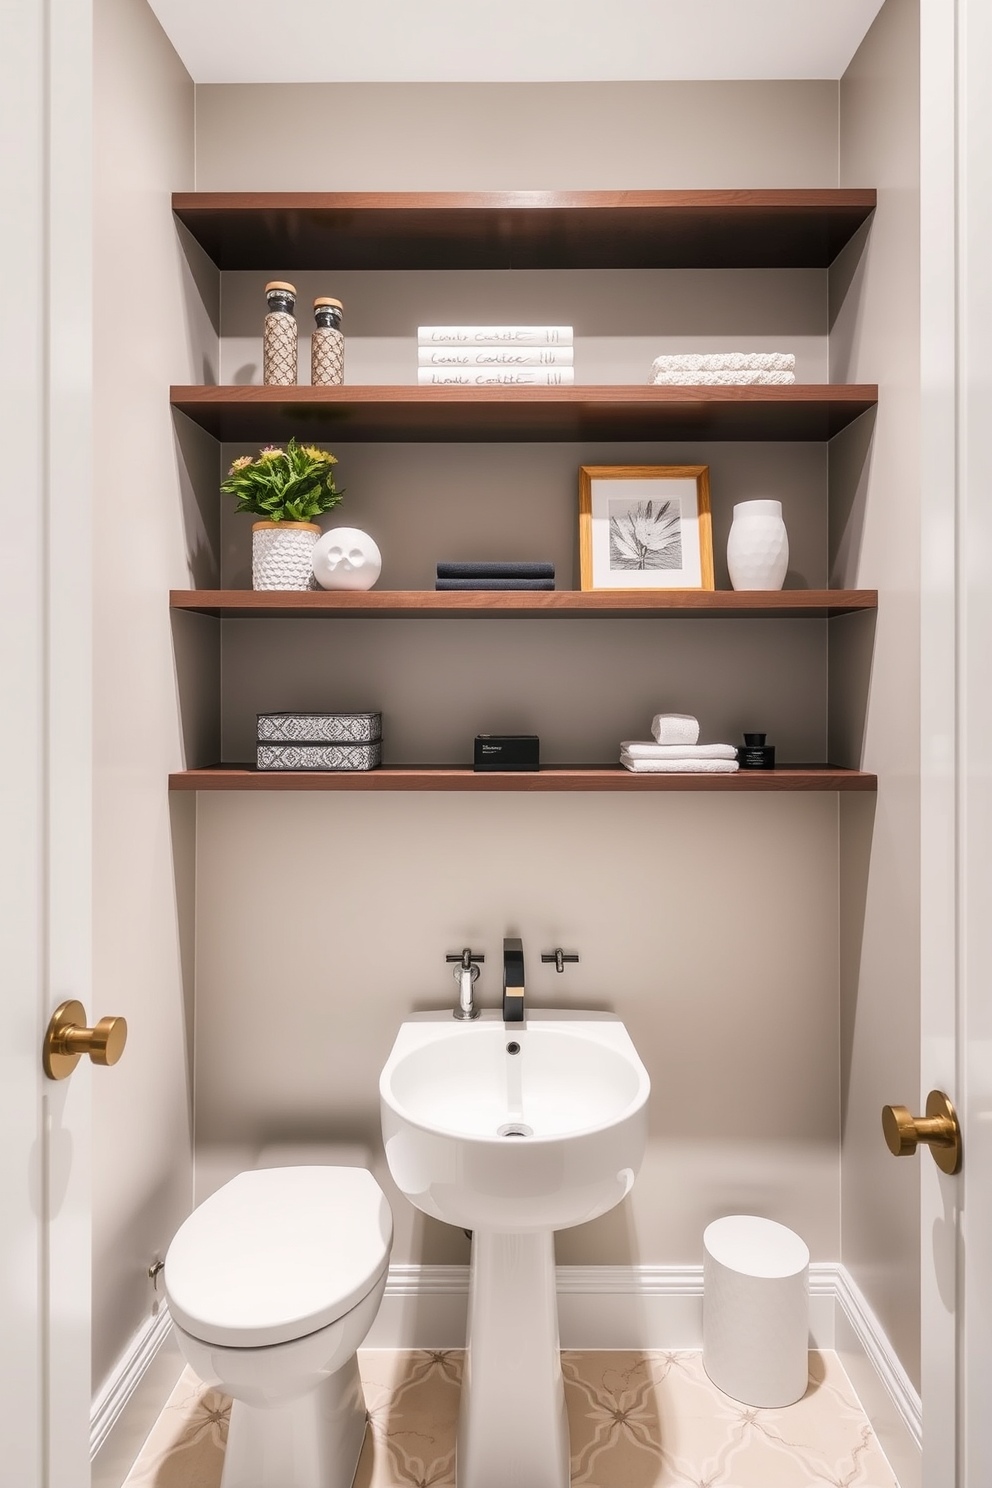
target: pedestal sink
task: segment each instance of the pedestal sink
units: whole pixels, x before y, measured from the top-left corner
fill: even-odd
[[[569,1488],[569,1450],[560,1364],[553,1231],[585,1222],[611,1209],[630,1192],[646,1143],[649,1079],[622,1021],[606,1013],[533,1010],[522,1024],[506,1023],[495,1009],[472,1022],[456,1022],[449,1012],[416,1014],[402,1023],[380,1079],[381,1113],[387,1163],[399,1189],[424,1213],[473,1231],[468,1337],[456,1455],[457,1488]]]

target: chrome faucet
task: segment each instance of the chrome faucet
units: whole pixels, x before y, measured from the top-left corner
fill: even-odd
[[[502,1009],[504,1022],[522,1023],[524,1019],[525,984],[522,939],[515,937],[506,937],[503,941],[503,950],[504,984]]]
[[[484,962],[484,955],[472,952],[467,946],[460,953],[446,954],[446,962],[455,964],[454,976],[459,988],[458,1001],[453,1011],[455,1019],[468,1020],[478,1017],[479,1011],[474,1002],[474,984],[480,975],[478,963]]]

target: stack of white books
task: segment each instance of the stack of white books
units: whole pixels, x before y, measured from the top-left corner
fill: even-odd
[[[573,328],[569,326],[419,326],[418,331],[418,385],[437,386],[565,386],[574,384],[573,349]]]

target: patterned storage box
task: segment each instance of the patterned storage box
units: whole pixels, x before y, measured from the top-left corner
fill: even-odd
[[[259,743],[316,744],[320,743],[341,744],[371,744],[381,739],[381,712],[327,713],[289,712],[257,715],[257,739]]]
[[[289,770],[294,771],[369,771],[381,765],[382,745],[380,740],[364,744],[280,744],[259,743],[257,747],[257,767],[259,771]]]

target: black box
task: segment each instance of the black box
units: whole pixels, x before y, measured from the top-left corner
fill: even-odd
[[[539,736],[530,734],[501,735],[485,734],[474,737],[474,771],[539,771]]]

